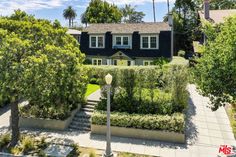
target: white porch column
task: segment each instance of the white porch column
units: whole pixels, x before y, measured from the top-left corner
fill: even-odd
[[[133,59],[131,62],[131,66],[134,66],[135,65],[135,61]]]
[[[111,59],[107,59],[107,65],[112,65],[112,60]]]

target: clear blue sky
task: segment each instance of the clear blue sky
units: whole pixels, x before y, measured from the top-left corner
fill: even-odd
[[[71,5],[76,11],[78,16],[77,17],[75,21],[79,24],[80,24],[80,15],[84,12],[90,1],[91,0],[0,0],[0,15],[7,15],[11,14],[14,10],[19,8],[20,9],[26,11],[27,13],[34,14],[37,18],[41,18],[48,19],[53,21],[57,18],[63,25],[67,25],[67,21],[63,18],[62,14],[64,9],[68,6]],[[144,21],[148,22],[152,22],[153,20],[152,4],[152,0],[106,0],[106,1],[117,4],[120,8],[126,4],[136,5],[138,11],[143,11],[146,15],[144,19]],[[167,15],[167,5],[166,0],[156,0],[156,15],[157,21],[162,21],[166,13]],[[174,1],[174,0],[170,0],[170,4],[172,8]]]

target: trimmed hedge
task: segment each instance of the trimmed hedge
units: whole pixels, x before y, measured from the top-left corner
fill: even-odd
[[[153,115],[147,114],[149,115],[135,114],[130,114],[122,112],[112,112],[111,115],[111,126],[123,127],[130,128],[144,129],[153,130],[161,130],[172,131],[182,133],[184,133],[185,123],[185,121],[184,114],[179,113],[175,113],[170,116],[168,115]],[[99,125],[106,125],[107,120],[106,117],[106,112],[102,111],[96,111],[92,116],[92,124]]]
[[[111,92],[111,111],[132,113],[143,114],[166,114],[171,115],[176,112],[184,113],[187,107],[188,101],[188,93],[186,89],[188,81],[188,74],[187,67],[182,65],[170,65],[168,64],[161,67],[157,66],[139,66],[141,67],[133,66],[129,67],[109,66],[88,66],[90,70],[88,74],[90,78],[97,78],[102,92],[102,100],[96,107],[96,109],[101,110],[106,110],[106,93],[105,82],[104,78],[106,74],[110,73],[113,77]]]

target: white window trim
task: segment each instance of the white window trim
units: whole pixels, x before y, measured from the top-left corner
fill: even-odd
[[[143,66],[151,66],[151,63],[154,61],[150,60],[143,60]],[[145,62],[148,62],[148,65],[145,65]]]
[[[96,58],[92,58],[92,65],[95,65],[94,62],[95,59],[97,62],[96,66],[97,64],[98,66],[98,61],[101,61],[101,65],[104,65],[102,63],[102,59]]]
[[[131,50],[132,48],[132,36],[130,35],[113,35],[113,47],[116,46],[129,46]],[[116,37],[121,37],[121,45],[116,45]],[[128,37],[128,45],[123,45],[123,39],[124,37]]]
[[[89,40],[89,48],[102,48],[100,49],[105,48],[105,36],[103,35],[90,35]],[[98,37],[103,37],[103,47],[98,47]],[[94,37],[96,38],[96,47],[92,47],[92,45],[91,38]]]
[[[141,45],[140,43],[140,49],[159,49],[159,35],[141,35],[140,37],[140,41]],[[157,48],[151,48],[151,37],[156,37],[156,42],[157,40],[156,47]],[[144,37],[148,37],[148,48],[143,48],[143,42],[142,38]]]

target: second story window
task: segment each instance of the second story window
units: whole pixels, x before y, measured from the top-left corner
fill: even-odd
[[[121,35],[114,35],[113,38],[113,47],[116,48],[131,48],[131,42],[132,44],[131,40],[131,36],[127,36],[123,35],[125,36]]]
[[[158,42],[158,36],[148,36],[144,35],[146,36],[141,36],[141,49],[158,49],[158,44],[159,40]]]
[[[98,36],[92,35],[94,36],[90,36],[90,48],[104,48],[104,44],[105,46],[104,41],[104,36],[100,35],[99,36],[97,35]]]
[[[115,38],[116,40],[116,45],[122,45],[121,41],[121,37],[117,37]]]

